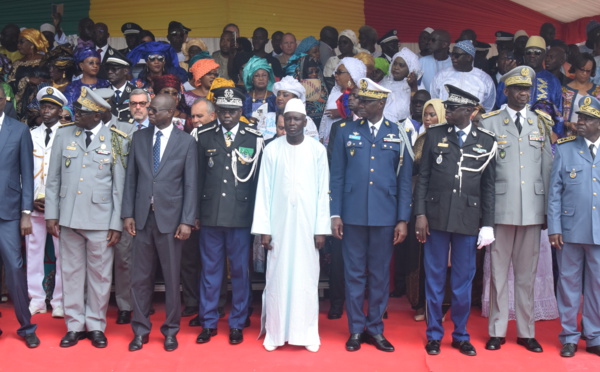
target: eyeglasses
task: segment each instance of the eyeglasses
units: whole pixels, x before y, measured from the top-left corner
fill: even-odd
[[[529,49],[531,50],[526,50],[525,54],[529,56],[529,55],[533,55],[540,56],[543,52],[542,50],[536,49]]]
[[[130,100],[129,105],[133,107],[138,106],[143,107],[141,108],[147,107],[145,106],[149,103],[146,101],[139,102],[131,101]]]
[[[157,109],[153,107],[148,107],[148,112],[152,114],[156,114],[157,112],[164,111],[168,111],[171,109]]]
[[[73,119],[72,118],[70,115],[63,115],[65,116],[59,115],[59,117],[61,120],[65,120],[69,121]]]
[[[466,53],[461,53],[453,52],[451,53],[450,54],[451,58],[458,59],[463,56],[468,55],[470,54]]]
[[[593,70],[592,69],[576,68],[579,70],[584,73],[589,74],[591,74]]]
[[[340,75],[345,74],[343,73],[348,73],[348,71],[344,71],[336,70],[334,73],[334,74],[339,76]]]
[[[147,61],[152,62],[156,61],[163,62],[165,61],[165,57],[161,55],[149,55],[147,59]]]

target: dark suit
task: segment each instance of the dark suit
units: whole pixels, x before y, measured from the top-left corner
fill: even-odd
[[[427,238],[424,250],[427,314],[427,340],[441,340],[444,334],[442,323],[442,307],[448,262],[449,247],[452,243],[452,319],[455,324],[452,340],[461,341],[469,341],[469,335],[465,329],[470,310],[472,281],[476,270],[476,244],[480,226],[494,227],[495,167],[495,158],[492,158],[484,169],[480,170],[493,152],[495,138],[485,131],[471,127],[462,146],[460,147],[454,125],[444,124],[428,129],[422,153],[419,177],[415,189],[415,215],[426,215],[428,221],[430,234]]]
[[[28,307],[29,303],[26,276],[21,253],[20,220],[22,210],[33,210],[33,145],[29,129],[25,124],[4,115],[0,119],[0,157],[2,161],[0,165],[0,191],[2,195],[2,201],[0,205],[0,255],[4,264],[6,281],[10,296],[14,304],[16,316],[21,326],[17,332],[21,337],[35,332],[37,326],[30,323],[31,315]]]
[[[232,308],[229,318],[229,328],[242,329],[247,316],[250,296],[249,265],[251,246],[250,228],[252,223],[256,183],[260,160],[257,154],[262,148],[262,135],[247,124],[240,122],[233,142],[230,147],[226,146],[222,127],[216,121],[198,130],[199,174],[203,176],[200,182],[200,199],[199,214],[202,227],[200,233],[200,249],[202,264],[199,315],[203,328],[216,328],[218,319],[217,305],[222,282],[225,258],[229,257],[232,287]],[[250,156],[254,161],[240,161],[240,157],[233,151],[252,151]],[[236,157],[238,181],[234,176],[232,157]],[[250,176],[255,161],[254,173]]]
[[[175,336],[179,330],[180,316],[180,295],[179,282],[183,241],[173,238],[179,224],[194,225],[197,214],[197,151],[193,137],[173,127],[156,174],[153,170],[153,142],[155,135],[155,126],[138,131],[133,138],[128,163],[122,211],[122,218],[135,218],[136,235],[133,240],[131,288],[134,309],[132,323],[134,334],[143,336],[150,333],[151,325],[149,317],[157,258],[161,265],[166,287],[166,319],[160,331],[166,336]]]
[[[127,81],[125,86],[121,92],[118,102],[116,99],[116,95],[110,99],[111,111],[112,115],[117,117],[118,121],[127,122],[133,123],[133,119],[130,112],[129,101],[130,93],[135,87],[131,82]],[[111,88],[114,92],[114,88],[111,84]]]
[[[107,80],[107,73],[105,65],[107,59],[114,54],[116,50],[109,45],[102,59],[100,68],[97,76],[99,80],[100,79]]]

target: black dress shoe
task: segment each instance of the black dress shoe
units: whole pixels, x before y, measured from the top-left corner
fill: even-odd
[[[143,344],[147,344],[149,340],[149,336],[148,335],[142,336],[136,335],[130,343],[129,346],[129,351],[136,351],[142,349],[143,345]]]
[[[164,347],[165,351],[174,351],[178,346],[178,342],[175,336],[167,336],[166,338],[165,336]]]
[[[28,348],[35,348],[39,346],[40,345],[40,341],[34,331],[33,333],[27,334],[25,336],[25,342]],[[1,330],[0,333],[1,335]]]
[[[131,311],[118,311],[118,314],[116,322],[118,324],[129,324],[131,321]]]
[[[67,332],[65,336],[61,339],[60,343],[60,347],[64,347],[64,348],[73,346],[77,344],[79,340],[82,340],[86,338],[86,332],[82,331],[83,332],[75,332],[69,331],[71,332]]]
[[[543,350],[541,346],[537,341],[535,338],[517,338],[517,344],[524,346],[528,351],[539,353],[543,352]]]
[[[238,329],[232,328],[231,330],[230,328],[229,340],[230,344],[234,345],[239,344],[243,342],[243,336],[242,329]]]
[[[440,354],[440,340],[428,340],[428,341],[425,347],[426,351],[429,355],[436,355]]]
[[[189,326],[193,327],[197,327],[201,326],[201,324],[200,320],[199,315],[197,315],[189,321]]]
[[[327,317],[332,320],[339,319],[342,317],[342,312],[340,311],[335,310],[330,310]]]
[[[209,342],[212,336],[216,336],[217,334],[217,329],[207,328],[203,328],[201,332],[198,336],[196,340],[196,342],[201,344]]]
[[[361,333],[354,333],[356,334],[351,334],[351,335],[347,341],[345,346],[347,351],[356,351],[360,350],[361,346],[361,345],[364,341],[364,335]]]
[[[187,317],[192,316],[198,313],[199,309],[198,307],[189,306],[185,306],[181,314],[181,317]]]
[[[572,357],[574,356],[576,351],[577,351],[577,344],[571,343],[567,343],[562,346],[562,348],[559,354],[563,357]]]
[[[91,341],[92,345],[97,348],[105,348],[107,345],[107,339],[102,331],[97,330],[88,332],[88,337]]]
[[[594,354],[600,356],[600,345],[598,346],[586,347],[586,352]]]
[[[490,337],[485,346],[485,349],[490,350],[499,350],[501,347],[501,345],[504,345],[506,341],[504,337]]]
[[[457,349],[463,354],[469,356],[475,356],[477,355],[476,351],[474,347],[470,342],[466,340],[462,341],[455,341],[453,340],[451,344],[452,347]]]
[[[382,335],[384,334],[379,334],[377,335],[367,335],[366,338],[366,342],[369,344],[373,345],[379,350],[386,352],[393,352],[395,349],[393,345]]]

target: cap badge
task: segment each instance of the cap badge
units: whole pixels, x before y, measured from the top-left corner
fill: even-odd
[[[590,105],[592,102],[591,98],[589,96],[585,98],[584,101],[584,105]]]
[[[521,71],[521,75],[524,76],[529,76],[529,69],[525,68],[524,67]]]
[[[226,90],[225,90],[224,94],[225,98],[230,99],[232,99],[234,96],[233,90],[229,89],[228,89]]]
[[[367,81],[363,80],[361,80],[360,83],[360,88],[363,89],[367,89],[368,85]]]
[[[52,95],[54,92],[53,88],[49,87],[46,89],[46,93],[50,95]]]

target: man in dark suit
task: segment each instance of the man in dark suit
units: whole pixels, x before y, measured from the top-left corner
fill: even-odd
[[[447,111],[446,118],[448,123],[429,128],[422,152],[419,176],[415,190],[416,235],[418,240],[425,244],[424,255],[427,326],[427,340],[426,350],[429,355],[440,354],[440,342],[444,334],[442,323],[442,310],[450,244],[452,248],[451,262],[452,318],[455,328],[452,334],[452,346],[465,355],[474,356],[476,352],[466,328],[471,306],[471,287],[476,268],[476,245],[480,248],[493,242],[495,182],[495,160],[496,144],[493,132],[480,128],[475,128],[469,119],[479,101],[477,97],[451,85],[445,85],[449,98],[444,102]],[[480,217],[483,225],[480,231]]]
[[[111,106],[111,111],[112,115],[117,117],[119,121],[133,123],[133,119],[130,111],[129,98],[132,91],[136,88],[129,80],[131,68],[131,63],[128,58],[118,51],[114,51],[106,60],[103,67],[107,73],[107,79],[111,84],[110,88],[114,91],[114,97],[108,102]]]
[[[405,132],[400,131],[398,125],[384,118],[383,111],[389,91],[366,77],[358,82],[358,113],[363,119],[340,124],[334,140],[331,174],[331,223],[334,237],[342,241],[348,322],[351,335],[346,344],[346,351],[358,351],[363,341],[373,344],[377,349],[388,352],[394,351],[394,347],[383,335],[383,318],[389,295],[389,271],[394,245],[403,241],[407,234],[407,222],[410,218],[412,177],[412,161],[407,148],[411,146]],[[368,311],[365,316],[363,309],[367,282],[369,287],[368,296]]]
[[[32,233],[30,215],[33,208],[33,145],[30,133],[26,125],[5,115],[3,111],[6,104],[6,94],[0,85],[0,156],[3,160],[0,164],[0,190],[3,190],[2,201],[0,205],[0,255],[5,268],[5,276],[10,296],[14,304],[16,316],[21,326],[17,332],[19,336],[24,337],[28,347],[33,348],[39,346],[40,341],[35,332],[37,326],[31,323],[31,314],[28,307],[28,297],[26,275],[21,252],[21,241],[19,233],[24,236]]]
[[[105,64],[108,58],[114,54],[117,51],[111,47],[108,43],[108,39],[110,35],[107,25],[104,23],[96,23],[94,27],[93,41],[97,50],[100,54],[101,58],[101,65],[98,74],[97,78],[107,80],[107,73],[106,69]]]
[[[122,25],[121,30],[124,36],[126,41],[127,47],[118,51],[125,55],[126,55],[134,48],[140,43],[139,34],[142,30],[141,26],[132,22],[128,22]]]
[[[200,192],[200,249],[202,264],[200,291],[199,317],[203,329],[197,339],[197,343],[206,343],[217,334],[219,292],[222,284],[225,259],[229,258],[232,287],[232,308],[228,319],[230,330],[229,340],[231,344],[240,344],[243,340],[242,330],[245,324],[249,309],[250,290],[249,265],[251,246],[251,237],[250,230],[252,222],[256,183],[258,174],[257,170],[263,145],[262,134],[247,124],[239,121],[242,111],[244,93],[237,88],[223,87],[214,90],[218,121],[204,125],[197,131],[199,156]]]
[[[165,337],[164,348],[168,351],[175,350],[178,345],[176,337],[180,327],[180,278],[181,254],[184,240],[188,239],[197,216],[197,153],[194,139],[186,133],[175,128],[171,123],[175,110],[176,102],[171,96],[160,94],[153,99],[148,109],[151,126],[136,133],[130,150],[123,202],[122,214],[125,229],[133,236],[132,269],[131,278],[134,309],[132,323],[134,337],[129,346],[129,350],[133,351],[141,349],[143,344],[148,342],[151,324],[149,319],[157,258],[161,266],[165,283],[166,319],[160,330]]]

